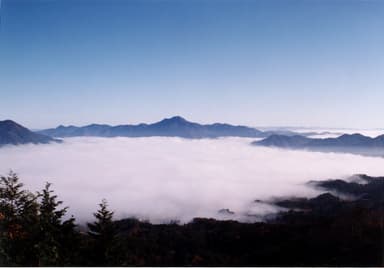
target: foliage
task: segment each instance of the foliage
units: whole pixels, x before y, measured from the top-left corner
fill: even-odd
[[[98,265],[111,265],[112,261],[113,261],[112,254],[115,237],[116,232],[113,220],[113,212],[109,211],[107,202],[104,198],[99,205],[99,209],[94,215],[96,221],[92,223],[88,223],[87,225],[89,229],[88,233],[92,239],[92,251],[94,254],[94,259]]]
[[[383,266],[384,212],[384,178],[368,178],[366,184],[359,185],[337,181],[327,181],[317,185],[331,191],[335,189],[345,194],[355,194],[356,198],[350,201],[342,200],[328,193],[312,198],[302,198],[279,200],[276,204],[284,207],[288,210],[263,223],[241,223],[234,221],[219,221],[212,219],[195,219],[189,223],[153,224],[133,219],[113,220],[113,213],[108,208],[107,202],[103,199],[95,215],[95,222],[87,224],[88,230],[76,228],[74,218],[66,216],[67,209],[53,192],[48,182],[42,192],[35,195],[25,190],[17,175],[11,172],[8,176],[0,177],[0,266],[127,266],[131,265],[142,266]]]
[[[35,264],[33,248],[33,244],[36,232],[35,230],[38,220],[38,205],[36,200],[36,196],[28,191],[23,189],[23,184],[19,182],[17,174],[11,171],[7,176],[0,176],[0,240],[1,250],[0,248],[1,259],[4,265],[22,265],[26,263]]]
[[[46,185],[42,192],[37,195],[41,198],[39,210],[39,225],[40,229],[39,236],[39,241],[37,245],[38,253],[39,265],[50,266],[60,264],[65,264],[64,259],[64,255],[65,248],[63,248],[64,241],[75,235],[74,234],[75,223],[74,225],[75,220],[72,216],[69,220],[62,221],[67,211],[67,207],[59,209],[63,202],[61,201],[57,201],[57,195],[54,195],[52,190],[50,190],[51,183],[46,183]]]
[[[69,263],[69,259],[73,257],[74,253],[68,248],[77,238],[78,234],[75,230],[74,218],[63,220],[68,208],[58,209],[63,201],[56,201],[57,197],[50,188],[51,184],[47,183],[42,193],[33,194],[23,188],[23,184],[19,182],[19,178],[14,172],[10,172],[7,176],[0,176],[0,264],[10,266],[64,265]]]

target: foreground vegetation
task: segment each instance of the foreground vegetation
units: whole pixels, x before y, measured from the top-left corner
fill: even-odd
[[[67,209],[62,207],[62,203],[51,189],[49,182],[42,191],[34,194],[26,190],[15,173],[0,178],[0,265],[5,266],[127,266],[131,265],[148,266],[184,266],[188,265],[203,266],[340,266],[384,266],[384,220],[384,178],[363,177],[365,184],[350,183],[337,180],[328,181],[314,184],[328,191],[336,191],[355,197],[349,201],[342,200],[329,193],[310,199],[300,198],[275,201],[278,205],[287,208],[287,212],[282,213],[272,220],[262,223],[241,223],[233,221],[219,221],[211,219],[195,219],[187,224],[152,224],[134,219],[113,220],[113,213],[109,210],[106,202],[102,201],[96,214],[94,222],[87,224],[87,231],[77,227],[74,218],[66,216]]]

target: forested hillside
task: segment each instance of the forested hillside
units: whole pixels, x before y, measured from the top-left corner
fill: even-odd
[[[322,187],[326,193],[312,199],[302,198],[276,200],[276,204],[288,210],[265,222],[259,223],[243,223],[200,218],[186,224],[171,223],[167,224],[153,224],[133,219],[113,220],[113,215],[104,199],[100,204],[93,222],[85,226],[77,226],[75,219],[66,217],[67,208],[62,208],[62,203],[53,191],[49,182],[39,193],[32,193],[25,189],[15,172],[1,178],[0,187],[0,265],[5,266],[127,266],[131,265],[148,266],[318,266],[382,266],[384,255],[383,249],[384,201],[384,178],[362,177],[364,184],[334,180],[322,182],[311,182],[317,187]],[[348,201],[343,200],[331,194],[333,190],[355,197]]]

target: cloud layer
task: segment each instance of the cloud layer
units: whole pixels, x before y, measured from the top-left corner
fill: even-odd
[[[384,175],[384,159],[345,154],[292,151],[269,148],[250,146],[251,139],[237,138],[191,140],[176,138],[86,138],[66,138],[64,144],[8,146],[0,149],[0,174],[4,175],[11,169],[18,173],[28,188],[34,191],[41,189],[46,181],[52,182],[54,190],[70,209],[70,213],[74,215],[79,221],[90,220],[101,199],[107,198],[117,218],[134,216],[156,222],[175,220],[188,221],[194,217],[210,217],[223,218],[232,217],[242,220],[250,220],[242,216],[246,214],[264,214],[273,212],[277,209],[270,206],[253,203],[254,199],[265,199],[285,195],[303,195],[312,196],[317,193],[303,184],[310,180],[347,177],[356,173],[365,173],[375,176]],[[217,211],[225,207],[237,213],[233,216],[219,214]]]

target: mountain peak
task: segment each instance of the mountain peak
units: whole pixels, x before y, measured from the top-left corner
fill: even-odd
[[[180,116],[174,116],[170,118],[166,118],[165,120],[173,121],[178,122],[188,122],[186,119]]]
[[[188,121],[184,118],[180,116],[172,116],[174,117],[166,118],[157,123],[164,124],[174,123],[177,124],[186,124],[191,122]]]
[[[0,121],[0,129],[4,131],[4,130],[8,130],[9,131],[15,129],[25,129],[24,127],[11,120],[3,120],[5,121]]]
[[[365,138],[367,137],[359,133],[354,133],[352,134],[344,134],[339,137],[340,138],[363,138],[361,137]]]
[[[106,125],[100,125],[94,124],[86,126],[69,128],[70,127],[50,129],[39,131],[39,133],[51,136],[52,137],[65,137],[88,136],[113,137],[141,137],[164,136],[170,137],[197,138],[206,138],[227,137],[231,136],[236,137],[259,137],[264,136],[262,132],[253,128],[242,126],[235,126],[227,124],[218,123],[205,125],[194,122],[191,122],[180,116],[176,115],[151,124],[125,125],[112,126]]]
[[[58,141],[46,136],[37,134],[11,120],[0,121],[0,145],[11,144],[17,145],[15,144],[36,143],[34,144],[41,143],[48,143],[52,141]]]
[[[0,121],[0,125],[19,125],[17,123],[11,120],[7,119],[7,120]]]

